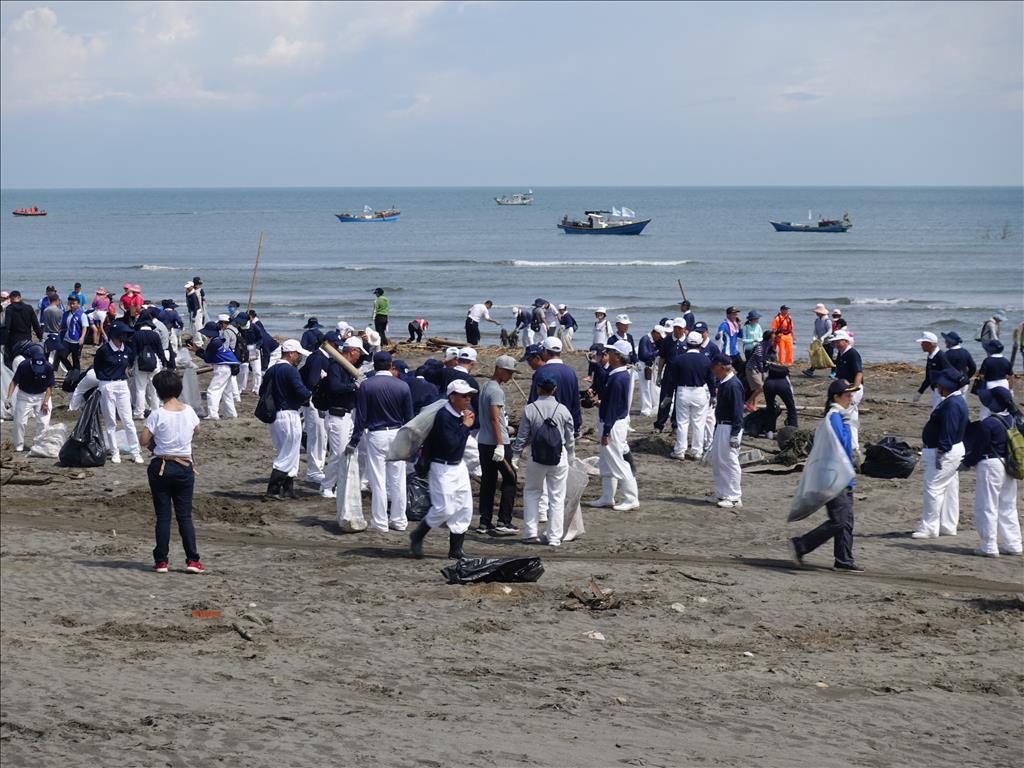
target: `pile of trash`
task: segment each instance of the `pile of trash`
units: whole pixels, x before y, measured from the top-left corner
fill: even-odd
[[[780,449],[779,453],[775,455],[773,462],[787,466],[793,466],[805,460],[809,455],[813,446],[814,438],[814,431],[795,427],[785,426],[776,434],[776,441]]]

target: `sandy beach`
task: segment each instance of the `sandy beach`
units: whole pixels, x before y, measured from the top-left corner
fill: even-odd
[[[207,575],[187,576],[175,530],[170,575],[151,572],[153,515],[144,468],[130,463],[93,470],[55,470],[53,460],[14,456],[4,421],[2,509],[0,515],[2,753],[4,766],[319,766],[866,766],[1020,766],[1024,691],[1022,640],[1024,560],[974,557],[973,472],[962,473],[960,535],[928,541],[910,540],[920,512],[921,468],[904,481],[857,477],[855,552],[865,574],[834,573],[828,545],[809,557],[805,570],[791,565],[786,540],[820,522],[823,512],[792,526],[784,521],[799,475],[772,464],[743,472],[744,508],[722,511],[701,501],[711,484],[711,468],[671,460],[669,435],[651,436],[650,420],[634,411],[631,444],[639,469],[639,511],[585,510],[586,535],[556,551],[470,533],[465,546],[470,555],[532,554],[542,557],[546,572],[536,584],[447,586],[440,574],[448,538],[431,534],[422,561],[407,558],[407,533],[342,535],[334,528],[334,503],[303,487],[298,502],[262,502],[272,452],[266,428],[251,415],[256,398],[245,396],[238,421],[204,422],[196,448],[195,525]],[[918,448],[928,405],[908,403],[922,374],[911,365],[868,366],[862,416],[862,442],[897,434]],[[794,377],[802,425],[817,425],[826,383]],[[593,578],[622,602],[615,610],[587,610],[567,595]],[[12,462],[66,474],[45,485],[10,484]],[[399,345],[410,364],[428,355],[425,347]],[[510,414],[519,414],[523,398],[508,385]],[[481,353],[480,375],[488,375],[496,350]],[[73,423],[60,392],[55,420]],[[598,453],[591,435],[577,449],[583,458]],[[744,446],[777,451],[769,439],[747,439]],[[584,498],[599,494],[596,478]]]

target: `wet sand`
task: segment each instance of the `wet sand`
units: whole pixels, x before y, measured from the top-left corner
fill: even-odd
[[[857,479],[855,552],[865,574],[833,573],[830,546],[813,553],[802,571],[789,562],[786,540],[820,522],[823,512],[797,525],[784,522],[799,475],[744,472],[744,508],[722,511],[701,501],[710,486],[710,468],[668,459],[669,436],[650,436],[650,420],[634,414],[633,450],[639,466],[640,511],[585,510],[586,536],[555,551],[469,533],[465,549],[471,555],[541,555],[546,572],[536,584],[447,586],[440,574],[448,541],[442,530],[428,536],[424,561],[406,558],[407,534],[337,533],[332,502],[303,487],[298,502],[261,502],[272,455],[266,427],[251,417],[205,424],[197,443],[196,526],[207,575],[187,576],[175,530],[170,575],[151,573],[152,512],[144,468],[127,462],[38,486],[4,484],[0,514],[2,752],[4,766],[80,765],[419,766],[997,766],[1021,764],[1024,709],[1024,561],[974,557],[973,473],[962,473],[960,535],[925,541],[910,540],[920,512],[921,468],[906,480]],[[921,374],[911,366],[870,367],[862,418],[862,441],[898,434],[917,447],[928,406],[908,404]],[[622,602],[614,611],[570,610],[568,591],[593,577]],[[826,381],[794,378],[802,425],[816,426]],[[411,363],[427,355],[424,347],[402,347]],[[53,469],[53,460],[18,457],[39,469]],[[3,461],[10,463],[9,422],[4,422]],[[590,437],[577,450],[582,459],[598,452]],[[508,386],[510,411],[517,414],[523,399]],[[750,438],[745,445],[775,451],[772,441]],[[481,368],[489,373],[494,350],[481,355]],[[193,617],[193,611],[220,611],[221,618]],[[256,398],[245,396],[241,412],[250,415]],[[56,419],[71,422],[74,416],[59,406]],[[584,498],[597,497],[596,478]]]

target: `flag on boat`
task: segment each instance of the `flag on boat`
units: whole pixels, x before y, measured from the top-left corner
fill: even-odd
[[[622,215],[620,211],[614,206],[613,205],[612,211],[612,215],[616,217],[620,217]]]
[[[366,205],[364,205],[364,210],[363,208],[364,213],[368,214],[373,212],[373,210],[370,206]]]
[[[621,217],[635,217],[637,213],[631,209],[623,207],[621,211]]]

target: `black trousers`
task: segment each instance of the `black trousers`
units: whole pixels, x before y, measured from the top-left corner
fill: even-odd
[[[74,342],[65,342],[65,350],[57,353],[55,360],[58,365],[63,364],[66,370],[80,369],[81,346]]]
[[[467,317],[465,324],[465,330],[467,342],[470,345],[475,345],[479,344],[481,337],[479,323]]]
[[[482,475],[479,493],[479,514],[481,526],[491,527],[493,522],[494,502],[498,477],[501,474],[501,492],[498,515],[498,524],[511,526],[512,521],[513,507],[515,499],[517,476],[505,462],[496,463],[492,460],[496,446],[480,443],[479,448]]]
[[[768,415],[768,422],[772,431],[774,431],[779,413],[776,407],[776,397],[780,398],[785,405],[787,413],[785,425],[794,427],[798,426],[797,411],[791,383],[787,378],[775,379],[769,378],[764,381],[763,389]]]
[[[830,539],[834,539],[834,558],[837,565],[853,565],[854,561],[852,552],[854,520],[853,505],[853,489],[848,488],[825,505],[829,519],[803,536],[793,539],[796,551],[801,557],[813,551]]]
[[[417,341],[417,343],[422,341],[423,331],[419,324],[415,322],[411,322],[408,324],[409,342]]]
[[[386,315],[374,315],[374,327],[381,337],[381,345],[382,347],[388,344],[386,333],[389,317]]]

